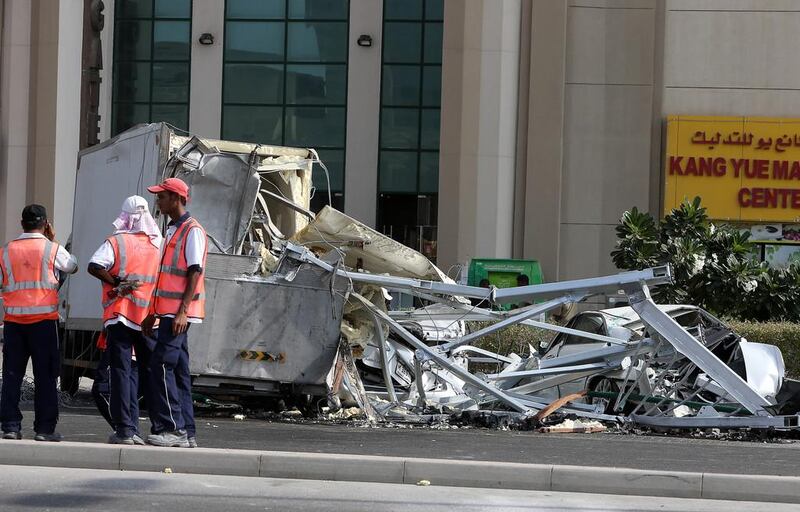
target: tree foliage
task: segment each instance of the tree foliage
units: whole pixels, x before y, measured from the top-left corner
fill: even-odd
[[[652,291],[656,301],[663,303],[687,303],[697,305],[715,314],[742,320],[766,321],[773,320],[800,321],[800,266],[792,264],[784,268],[772,268],[758,260],[756,248],[749,240],[750,233],[727,225],[718,225],[711,222],[699,198],[686,201],[659,222],[648,213],[641,212],[635,207],[623,214],[616,229],[618,239],[616,248],[611,254],[614,263],[619,269],[636,270],[670,263],[676,283],[659,287]]]

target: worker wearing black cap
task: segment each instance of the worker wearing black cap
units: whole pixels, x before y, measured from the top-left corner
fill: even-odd
[[[4,334],[2,372],[2,388],[0,392],[0,425],[3,439],[22,439],[21,427],[22,415],[19,408],[21,385],[26,372],[28,360],[32,358],[34,378],[35,441],[61,441],[61,435],[54,431],[58,420],[58,397],[56,382],[59,374],[58,303],[59,272],[74,273],[77,269],[77,260],[54,240],[55,234],[44,206],[33,204],[23,208],[21,223],[24,233],[0,249],[0,284],[2,288],[4,315]]]

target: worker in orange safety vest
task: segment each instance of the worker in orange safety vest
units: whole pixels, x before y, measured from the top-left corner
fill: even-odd
[[[152,193],[157,194],[158,209],[171,219],[166,232],[166,240],[150,314],[142,325],[146,335],[151,334],[156,318],[159,323],[155,346],[150,358],[150,398],[148,403],[152,427],[146,443],[158,446],[197,447],[192,398],[187,332],[191,324],[203,322],[205,297],[203,273],[206,263],[207,247],[205,230],[185,209],[189,196],[189,186],[179,178],[169,178],[159,185],[147,188]]]
[[[101,281],[104,330],[101,340],[105,340],[105,354],[110,370],[106,370],[109,378],[109,398],[108,409],[114,431],[107,441],[112,444],[145,444],[139,434],[138,425],[139,369],[147,367],[149,350],[142,334],[141,324],[148,315],[157,277],[162,236],[160,230],[151,215],[147,201],[139,196],[131,196],[124,201],[121,212],[113,224],[115,231],[98,249],[89,261],[88,272]]]
[[[60,441],[62,437],[55,430],[58,419],[58,394],[56,385],[60,367],[58,324],[58,302],[59,272],[74,273],[77,269],[77,260],[55,241],[54,229],[48,219],[45,207],[33,203],[23,208],[21,222],[24,233],[0,249],[0,282],[2,289],[4,316],[4,329],[2,375],[2,388],[0,392],[0,425],[3,439],[22,439],[21,424],[22,416],[19,406],[21,387],[29,359],[32,359],[34,379],[34,439],[38,441]]]

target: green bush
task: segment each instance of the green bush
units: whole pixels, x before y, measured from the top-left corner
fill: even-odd
[[[702,307],[713,314],[742,320],[763,321],[800,321],[800,266],[792,264],[785,268],[772,268],[758,260],[754,244],[749,241],[750,233],[728,225],[712,223],[698,196],[692,201],[686,201],[667,215],[660,222],[648,213],[638,211],[635,207],[623,214],[617,227],[617,245],[611,256],[617,268],[628,270],[637,270],[658,265],[669,264],[673,269],[674,284],[659,286],[653,290],[654,299],[661,304],[674,304],[687,303]]]
[[[727,321],[728,325],[735,331],[749,341],[754,342],[776,345],[782,352],[788,376],[792,378],[800,378],[800,324],[787,322],[761,322],[739,321]]]

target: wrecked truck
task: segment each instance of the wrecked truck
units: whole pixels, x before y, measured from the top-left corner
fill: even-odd
[[[311,169],[317,158],[313,150],[200,139],[178,135],[164,123],[136,126],[103,143],[80,152],[78,163],[71,240],[71,249],[83,266],[110,232],[111,224],[125,198],[136,193],[146,198],[153,208],[154,198],[145,188],[172,176],[182,178],[191,188],[190,212],[207,230],[206,321],[193,327],[191,369],[195,388],[241,395],[248,393],[326,395],[326,379],[338,351],[343,308],[348,283],[318,268],[300,266],[281,256],[275,242],[289,238],[306,227],[314,216],[309,210],[312,186]],[[63,346],[62,389],[73,391],[80,376],[90,376],[98,358],[94,341],[103,324],[98,283],[84,271],[70,276],[62,289]],[[154,210],[157,222],[167,224],[163,215]]]

